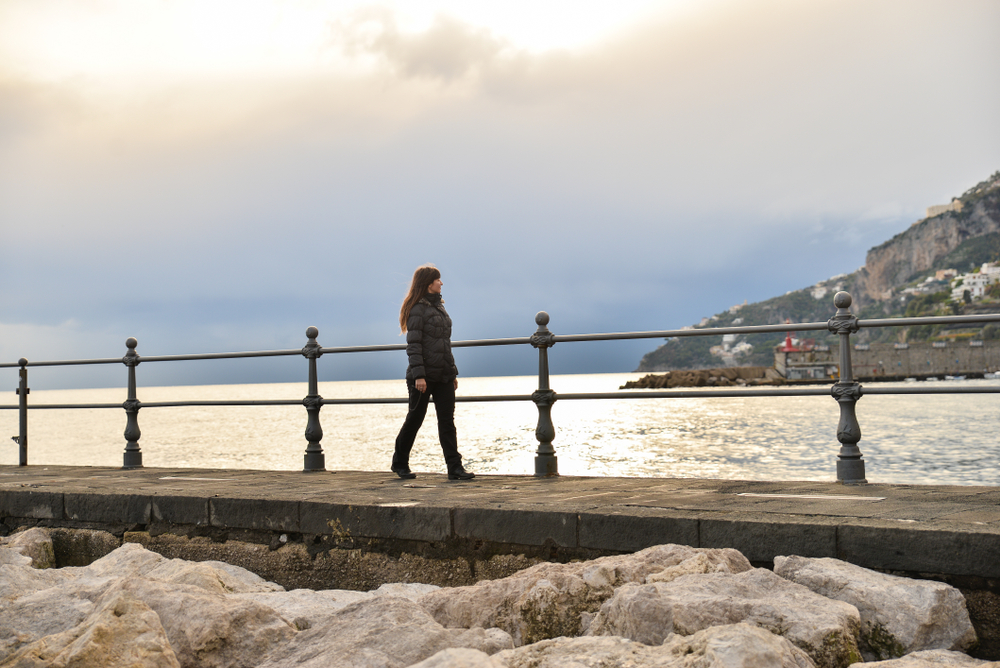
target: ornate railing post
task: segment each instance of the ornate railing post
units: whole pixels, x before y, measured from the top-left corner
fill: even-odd
[[[549,477],[558,476],[558,462],[552,443],[555,437],[555,430],[551,418],[551,409],[556,400],[556,394],[549,386],[549,371],[547,355],[547,349],[555,344],[555,336],[546,327],[549,321],[549,315],[543,311],[537,314],[535,318],[538,329],[530,338],[531,345],[539,350],[539,373],[538,388],[531,396],[539,411],[539,416],[535,434],[539,444],[535,459],[535,477]]]
[[[851,358],[850,343],[850,334],[858,332],[858,319],[848,310],[852,303],[852,296],[846,292],[838,292],[834,298],[834,304],[839,310],[828,322],[828,330],[839,335],[839,380],[831,387],[831,394],[840,405],[840,418],[837,431],[837,438],[841,444],[837,464],[837,482],[844,484],[867,484],[863,456],[857,445],[861,438],[861,431],[856,415],[856,404],[863,394],[862,386],[854,381]]]
[[[19,447],[19,466],[27,466],[28,427],[27,422],[27,410],[28,406],[27,395],[31,392],[27,385],[27,371],[26,367],[29,361],[25,358],[20,358],[18,363],[20,367],[19,372],[19,385],[17,391],[19,398],[19,434],[17,440]]]
[[[128,396],[123,405],[127,415],[127,424],[124,433],[126,444],[123,460],[123,469],[139,468],[143,467],[142,454],[138,441],[141,436],[137,418],[138,412],[141,407],[141,402],[137,399],[136,386],[136,367],[140,362],[140,357],[136,352],[137,340],[131,337],[126,340],[127,352],[122,361],[128,367]]]
[[[325,471],[325,457],[321,445],[323,433],[319,418],[319,414],[322,403],[322,398],[318,393],[317,360],[322,354],[321,346],[316,339],[318,335],[318,328],[311,326],[305,331],[309,342],[302,348],[302,353],[308,360],[309,367],[308,388],[308,394],[303,400],[303,404],[306,408],[308,415],[305,437],[308,442],[304,457],[304,472]]]

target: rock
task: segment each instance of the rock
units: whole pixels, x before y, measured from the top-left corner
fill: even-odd
[[[660,571],[651,574],[646,577],[646,583],[659,582],[669,582],[683,575],[711,573],[733,573],[751,570],[747,561],[748,568],[737,570],[732,569],[729,562],[719,560],[714,552],[700,552],[676,565],[668,567]]]
[[[46,636],[67,631],[83,621],[93,611],[94,602],[110,584],[110,579],[77,581],[65,573],[66,569],[48,569],[40,570],[31,568],[29,558],[18,555],[23,562],[19,564],[6,563],[0,566],[0,661],[23,646],[34,642]]]
[[[45,636],[21,649],[4,664],[21,668],[49,667],[100,668],[107,666],[126,666],[138,668],[180,668],[180,663],[171,647],[157,614],[141,601],[122,590],[115,590],[102,597],[89,615],[77,625],[63,632]]]
[[[426,659],[409,667],[410,668],[505,668],[505,665],[485,653],[478,650],[461,648],[450,648],[441,651]]]
[[[852,664],[852,668],[862,667],[869,668],[942,668],[955,667],[962,668],[985,667],[989,666],[995,668],[1000,666],[1000,662],[990,662],[978,660],[960,652],[939,649],[918,651],[903,657],[889,660]]]
[[[272,591],[279,586],[264,582],[246,571],[224,564],[188,564],[164,558],[137,545],[125,545],[87,567],[72,567],[39,571],[27,566],[6,564],[0,567],[0,659],[48,636],[68,633],[94,612],[96,603],[111,591],[118,591],[140,601],[155,612],[181,665],[222,667],[254,665],[273,645],[287,643],[295,634],[295,629],[270,607],[220,592],[226,588],[253,591]],[[151,573],[166,579],[150,578]]]
[[[717,571],[734,573],[750,570],[750,564],[739,552],[729,549],[699,549],[676,545],[660,545],[633,554],[605,557],[586,562],[564,564],[542,563],[506,578],[480,582],[472,586],[443,589],[428,594],[420,599],[420,604],[441,624],[448,627],[498,627],[510,633],[516,646],[554,637],[579,635],[586,629],[589,618],[622,584],[646,582],[647,577],[677,566],[690,559],[697,559],[692,569],[708,568]]]
[[[206,590],[196,585],[170,583],[140,577],[120,580],[116,585],[145,603],[158,615],[171,645],[181,665],[220,668],[234,668],[254,665],[269,651],[278,645],[284,645],[295,636],[296,630],[274,610],[257,602]]]
[[[822,668],[842,668],[861,657],[856,643],[861,621],[857,609],[846,603],[830,600],[764,569],[756,569],[736,574],[718,573],[683,575],[669,582],[655,582],[643,585],[631,584],[621,587],[601,608],[588,631],[588,635],[617,635],[651,645],[660,645],[672,633],[691,635],[708,627],[745,622],[763,628],[785,638],[804,651]]]
[[[34,568],[41,569],[55,568],[56,564],[55,554],[52,540],[45,530],[35,527],[8,537],[1,542],[3,547],[17,552],[31,559],[31,564]]]
[[[445,628],[434,620],[421,606],[405,598],[393,596],[378,596],[354,604],[337,611],[322,623],[300,633],[289,643],[275,650],[260,664],[258,668],[281,668],[292,665],[302,668],[338,667],[351,668],[377,667],[382,668],[404,668],[425,659],[446,648],[473,648],[489,654],[514,646],[510,636],[498,629],[463,629]]]
[[[860,649],[866,661],[899,657],[916,651],[933,649],[966,650],[976,642],[976,633],[971,623],[964,598],[960,591],[944,583],[906,578],[879,573],[836,559],[777,556],[775,560],[775,574],[802,585],[823,596],[849,603],[857,608],[861,617]]]
[[[364,600],[369,600],[373,597],[371,592],[358,592],[346,590],[327,590],[317,591],[306,589],[297,589],[290,591],[234,594],[234,597],[253,601],[269,607],[274,610],[297,630],[309,629],[325,621],[340,609]]]
[[[442,589],[435,585],[416,583],[388,583],[380,586],[372,592],[375,596],[383,595],[400,596],[415,601],[427,594]]]
[[[743,668],[751,666],[774,668],[814,668],[815,664],[807,654],[786,639],[759,627],[743,623],[710,627],[689,636],[673,635],[661,646],[679,660],[677,665],[686,668]]]
[[[67,576],[84,575],[92,577],[132,577],[141,576],[169,560],[168,559],[137,544],[126,543],[105,556],[98,559],[86,566],[80,567],[68,567],[60,570],[65,572]]]
[[[179,584],[190,584],[206,590],[222,594],[265,592],[280,592],[285,590],[279,585],[268,582],[259,576],[245,569],[218,561],[192,562],[179,559],[166,559],[150,569],[140,569],[141,574],[146,578]]]
[[[671,635],[663,645],[651,646],[616,636],[561,638],[549,640],[498,653],[494,658],[507,668],[561,668],[568,666],[583,668],[603,668],[607,666],[627,666],[631,668],[743,668],[759,666],[763,668],[813,668],[814,664],[806,654],[788,641],[765,630],[746,624],[709,627],[690,636]]]
[[[19,566],[32,566],[32,558],[21,553],[22,551],[0,547],[0,566],[6,565]]]
[[[619,637],[608,636],[604,637],[583,637],[571,638],[563,637],[545,640],[498,653],[494,658],[507,668],[603,668],[607,666],[625,666],[629,668],[668,667],[673,665],[673,657],[660,647],[650,647],[638,642]]]
[[[287,621],[298,630],[308,629],[324,621],[338,610],[363,600],[369,600],[378,596],[399,596],[416,601],[420,596],[440,588],[433,585],[396,583],[382,586],[371,592],[362,592],[346,590],[323,590],[319,591],[300,589],[287,592],[283,591],[235,594],[240,598],[257,601],[274,609]]]

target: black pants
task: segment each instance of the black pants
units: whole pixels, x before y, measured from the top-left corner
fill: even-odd
[[[407,379],[409,399],[407,416],[395,442],[395,450],[392,461],[392,470],[409,469],[409,456],[415,439],[425,417],[429,400],[433,398],[437,418],[439,439],[448,471],[451,472],[461,468],[462,458],[457,449],[457,433],[454,421],[455,399],[454,381],[440,382],[427,381],[427,390],[422,393],[416,389],[415,382]]]

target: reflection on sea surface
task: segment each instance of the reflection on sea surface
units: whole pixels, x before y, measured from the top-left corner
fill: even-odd
[[[700,398],[557,401],[552,410],[560,472],[565,475],[645,476],[827,481],[835,479],[839,407],[830,397]],[[1000,396],[992,395],[864,396],[857,406],[868,478],[872,482],[996,485],[1000,480],[1000,443],[997,438]],[[306,414],[302,407],[237,407],[143,408],[138,415],[145,465],[155,467],[217,467],[288,470],[302,468]],[[533,474],[537,412],[532,402],[459,403],[455,414],[461,449],[469,469],[482,473]],[[35,464],[121,466],[126,415],[119,409],[37,410],[29,413],[29,463]],[[321,412],[327,469],[387,471],[396,434],[406,410],[404,404],[327,406]],[[139,398],[144,401],[244,399],[302,399],[305,383],[139,388]],[[320,394],[328,398],[406,396],[402,380],[320,383]],[[551,386],[561,393],[613,391],[641,374],[553,375]],[[459,395],[530,394],[535,388],[535,377],[461,378]],[[413,470],[443,472],[432,405],[410,458]],[[124,401],[124,389],[32,391],[31,403],[87,403]],[[16,410],[0,410],[0,426],[12,435],[18,431]],[[17,464],[17,447],[11,442],[0,454],[0,464]],[[963,384],[1000,384],[998,380],[967,380]]]

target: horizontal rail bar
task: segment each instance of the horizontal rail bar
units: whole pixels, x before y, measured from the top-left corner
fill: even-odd
[[[858,320],[858,327],[872,327],[905,326],[940,324],[955,324],[989,322],[1000,322],[1000,314],[984,314],[982,315],[952,316],[932,316],[901,318],[895,318]]]
[[[556,400],[648,399],[665,398],[725,398],[783,396],[830,396],[832,384],[818,387],[741,389],[737,390],[684,390],[650,391],[638,389],[628,391],[587,393],[556,393]],[[979,394],[1000,394],[1000,386],[979,386],[975,387],[945,386],[898,387],[888,388],[863,384],[863,395]],[[141,402],[141,408],[183,407],[213,406],[302,405],[302,399],[276,399],[272,400],[204,400],[157,402]],[[377,398],[322,398],[322,405],[350,405],[405,404],[409,401],[407,397],[381,397]],[[481,396],[456,396],[456,402],[489,402],[532,401],[532,395],[485,395]],[[32,404],[28,410],[45,409],[122,409],[122,404],[114,403],[96,404]],[[17,409],[18,405],[0,405],[0,409]]]
[[[691,336],[711,336],[729,334],[783,332],[791,331],[824,330],[828,329],[827,322],[821,323],[807,323],[734,327],[634,332],[605,333],[599,334],[555,335],[556,342],[575,341],[621,340],[651,338],[669,338]]]
[[[386,344],[380,345],[336,347],[321,347],[322,354],[336,354],[358,352],[371,352],[405,350],[408,344]],[[519,337],[515,338],[487,339],[456,341],[451,343],[451,348],[511,345],[521,345],[530,343],[530,337]]]
[[[224,359],[302,355],[302,351],[300,350],[280,350],[214,353],[189,354],[167,355],[149,356],[139,355],[140,362],[180,361],[197,360]]]
[[[708,390],[698,391],[684,390],[650,391],[639,390],[634,392],[622,393],[556,393],[556,400],[625,399],[648,398],[681,398],[714,397],[734,398],[748,396],[753,397],[776,396],[830,396],[830,387],[811,387],[803,388],[762,389],[738,390]]]
[[[116,358],[104,358],[76,360],[62,360],[34,362],[28,362],[27,366],[33,366],[37,367],[46,366],[66,366],[77,365],[114,364],[122,364],[122,357]],[[1,363],[0,368],[19,368],[19,363]]]
[[[884,388],[868,386],[864,386],[863,395],[890,395],[941,394],[993,394],[1000,393],[1000,386],[970,387],[955,387],[945,386],[893,388]]]

